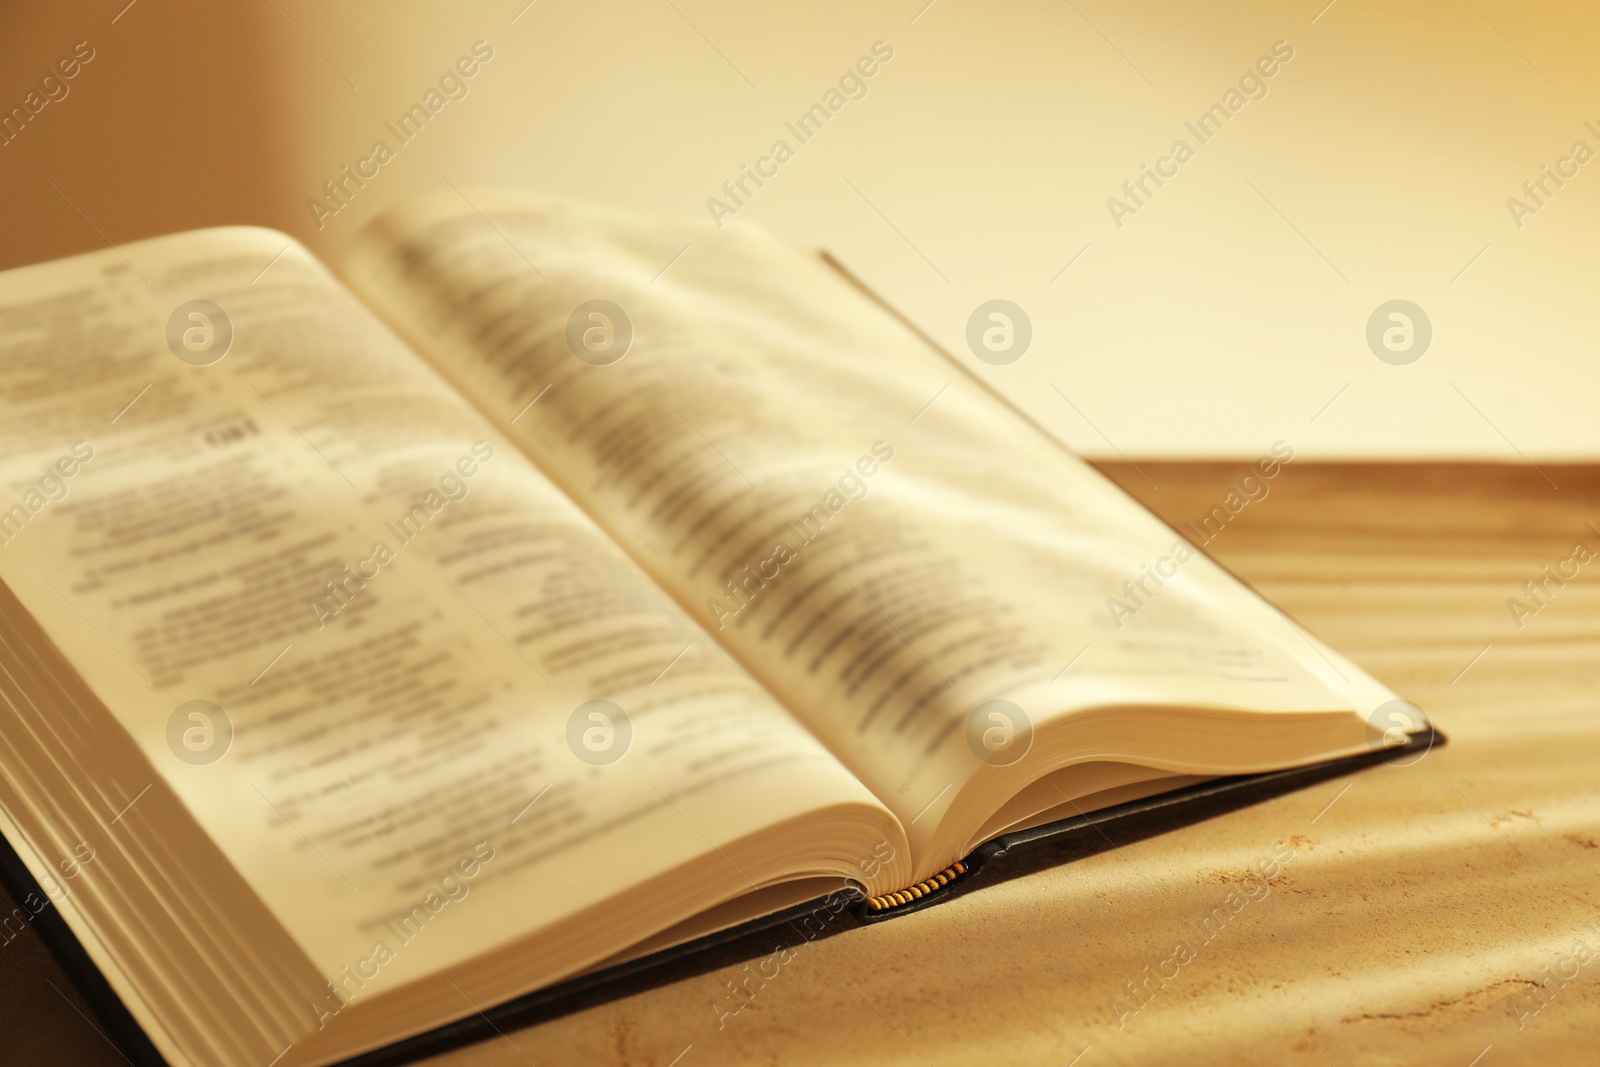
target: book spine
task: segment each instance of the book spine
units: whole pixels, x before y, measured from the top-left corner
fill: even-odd
[[[868,904],[872,911],[877,912],[918,900],[938,889],[943,887],[960,875],[966,873],[967,869],[966,865],[958,861],[932,877],[900,891],[868,899]]]

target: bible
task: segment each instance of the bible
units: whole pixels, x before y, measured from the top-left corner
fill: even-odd
[[[653,220],[530,193],[450,190],[393,206],[362,230],[337,276],[283,233],[238,226],[171,235],[0,274],[0,817],[21,924],[52,917],[160,1058],[172,1064],[381,1062],[386,1048],[422,1049],[523,998],[604,981],[811,906],[864,924],[928,906],[966,887],[997,853],[1112,813],[1141,811],[1432,742],[1426,718],[1165,526],[838,269],[750,229]],[[1293,452],[1280,441],[1252,474],[1270,480]]]

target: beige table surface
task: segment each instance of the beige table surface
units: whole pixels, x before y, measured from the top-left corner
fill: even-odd
[[[1409,767],[1382,767],[1005,883],[895,921],[804,946],[742,1012],[717,1023],[731,967],[507,1035],[429,1062],[454,1067],[487,1065],[924,1064],[1435,1064],[1452,1067],[1598,1062],[1600,1038],[1600,560],[1586,566],[1518,630],[1506,601],[1583,541],[1599,551],[1600,467],[1293,464],[1212,542],[1209,551],[1318,634],[1428,711],[1450,741]],[[1,1062],[122,1063],[67,997],[72,992],[30,933],[6,946],[0,965]],[[1104,469],[1174,525],[1208,511],[1245,470],[1237,464],[1143,462]],[[1293,852],[1282,873],[1206,942],[1191,929],[1241,888],[1250,861],[1278,845]],[[1156,971],[1181,939],[1196,953],[1133,1014],[1124,985]],[[1519,1020],[1514,1004],[1548,973],[1553,974],[1542,1009]],[[1596,957],[1572,973],[1575,941]]]

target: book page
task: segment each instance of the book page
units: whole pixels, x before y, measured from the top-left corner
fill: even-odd
[[[801,875],[851,876],[883,889],[907,872],[900,832],[874,797],[547,479],[301,248],[271,231],[229,228],[161,239],[0,275],[0,575],[337,991],[305,1008],[308,1028],[388,986],[456,964],[692,865],[692,901],[663,896],[638,912],[657,929],[759,885]],[[628,919],[600,926],[542,984],[626,947]],[[835,832],[802,848],[799,827],[821,821]],[[117,821],[139,825],[140,795],[131,790]],[[902,859],[860,867],[886,839]]]
[[[1037,727],[1088,708],[1195,705],[1246,714],[1348,710],[1384,691],[1357,669],[1306,635],[818,261],[746,228],[643,221],[532,194],[470,190],[435,194],[389,210],[358,240],[345,271],[352,285],[526,449],[527,453],[848,764],[907,825],[921,876],[956,858],[966,839],[933,844],[939,821],[981,767],[989,702],[1004,701]],[[1197,743],[1191,756],[1157,761],[1172,773],[1205,773],[1228,758]],[[1138,750],[1082,753],[1082,757],[1147,763]],[[1108,612],[1108,602],[1134,596],[1133,618]],[[1359,715],[1339,738],[1360,750]]]

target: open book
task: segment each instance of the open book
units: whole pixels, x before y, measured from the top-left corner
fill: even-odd
[[[0,829],[154,1044],[171,1063],[323,1064],[356,1055],[564,980],[852,885],[876,911],[938,893],[987,839],[1212,777],[1307,765],[1373,749],[1369,717],[1395,696],[1227,574],[831,268],[750,230],[648,221],[530,194],[431,195],[384,213],[358,239],[339,280],[284,234],[246,227],[195,231],[0,274]]]

